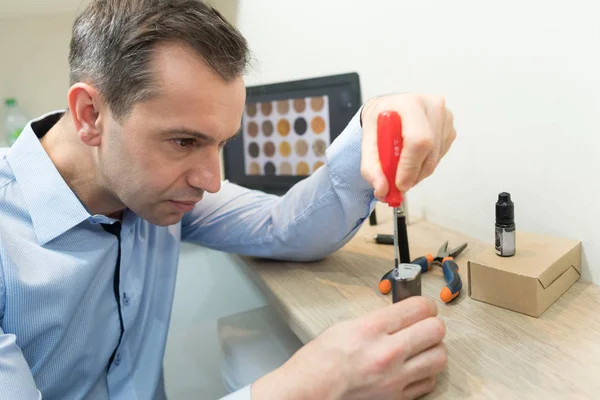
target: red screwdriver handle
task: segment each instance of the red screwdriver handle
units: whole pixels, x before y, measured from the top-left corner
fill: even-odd
[[[382,169],[387,179],[389,186],[389,191],[384,201],[392,207],[399,207],[403,201],[403,196],[396,186],[396,174],[403,144],[401,119],[398,113],[393,111],[385,111],[378,115],[378,136],[377,140],[379,157]]]

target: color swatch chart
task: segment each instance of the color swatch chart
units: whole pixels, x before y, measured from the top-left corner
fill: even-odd
[[[327,96],[320,96],[253,103],[247,104],[243,117],[243,138],[245,161],[245,171],[247,175],[282,176],[306,176],[311,174],[326,162],[326,150],[330,143],[329,114],[329,100]]]

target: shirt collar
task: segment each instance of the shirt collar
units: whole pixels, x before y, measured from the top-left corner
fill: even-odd
[[[30,214],[35,233],[40,245],[44,245],[84,221],[89,220],[94,223],[113,223],[113,219],[103,216],[92,216],[76,195],[64,180],[41,144],[39,140],[60,118],[65,111],[54,111],[31,121],[25,128],[7,153],[6,157],[14,175]]]

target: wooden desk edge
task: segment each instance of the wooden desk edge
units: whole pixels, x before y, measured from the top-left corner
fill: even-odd
[[[298,338],[305,344],[314,339],[316,333],[310,331],[308,326],[304,326],[302,320],[298,317],[284,304],[283,299],[276,295],[254,267],[254,260],[261,260],[254,257],[238,256],[244,272],[260,290],[286,323]],[[481,242],[481,241],[453,230],[430,222],[425,219],[419,218],[413,218],[409,225],[416,225],[422,223],[429,224],[449,233],[453,233],[464,236],[469,240],[475,242]],[[361,235],[361,231],[380,230],[386,223],[386,221],[379,221],[378,225],[374,226],[364,225],[360,229],[347,245],[338,250],[336,253],[341,252],[350,251],[347,246],[356,240],[360,240],[357,236]],[[596,290],[600,293],[600,286],[594,284],[590,282],[578,280],[565,293],[576,291],[582,291],[591,289]],[[468,297],[468,283],[464,288],[464,295]],[[284,264],[285,260],[280,263]]]

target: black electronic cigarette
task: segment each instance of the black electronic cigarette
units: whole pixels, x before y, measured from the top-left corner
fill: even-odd
[[[414,264],[399,264],[398,268],[395,269],[390,279],[392,286],[392,296],[393,304],[412,296],[421,296],[421,266]]]

